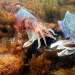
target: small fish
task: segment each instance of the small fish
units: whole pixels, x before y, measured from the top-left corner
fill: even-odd
[[[74,40],[75,38],[75,14],[73,14],[68,11],[67,11],[64,19],[62,20],[64,21],[58,21],[58,25],[59,25],[65,37],[65,38],[69,38],[70,40]]]

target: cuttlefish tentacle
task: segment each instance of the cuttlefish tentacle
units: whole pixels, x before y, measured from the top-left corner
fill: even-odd
[[[49,31],[53,33],[51,34],[57,35],[50,27],[48,30]]]
[[[38,40],[38,45],[37,49],[39,49],[41,45],[40,38],[39,34],[38,36],[37,34]]]
[[[57,50],[61,50],[63,51],[57,52],[58,57],[59,56],[61,56],[70,55],[74,53],[75,53],[75,42],[74,41],[66,40],[59,40],[61,41],[57,41],[56,43],[51,44],[51,48],[56,47],[54,46],[58,46],[57,49]]]

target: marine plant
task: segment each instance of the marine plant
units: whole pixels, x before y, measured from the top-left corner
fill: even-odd
[[[0,39],[2,37],[11,36],[12,34],[12,30],[11,25],[13,24],[14,20],[11,14],[12,13],[9,13],[3,10],[2,12],[0,9]]]
[[[28,75],[49,75],[49,69],[51,61],[50,63],[50,61],[46,59],[41,56],[37,57],[34,55],[33,54],[31,61],[29,63],[29,68],[30,66]]]
[[[8,12],[3,10],[4,11],[0,10],[0,24],[7,25],[7,24],[10,25],[14,20],[11,14],[11,13]]]
[[[58,9],[58,1],[56,0],[37,0],[39,1],[35,0],[31,0],[31,1],[30,5],[29,5],[33,12],[37,14],[36,15],[43,19],[47,21],[53,21],[54,17],[57,17],[57,14],[60,12],[56,9]]]
[[[75,75],[75,68],[72,68],[72,69],[59,69],[58,71],[54,71],[54,72],[52,72],[52,75]],[[74,69],[74,70],[73,69]]]
[[[22,75],[20,74],[23,69],[23,65],[24,65],[23,59],[25,59],[25,55],[22,50],[22,46],[15,41],[16,42],[12,43],[9,41],[8,42],[8,38],[4,38],[0,39],[0,75]]]

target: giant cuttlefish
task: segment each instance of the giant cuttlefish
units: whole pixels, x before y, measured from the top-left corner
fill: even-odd
[[[64,21],[58,21],[58,25],[59,25],[61,30],[62,30],[63,33],[65,38],[69,38],[69,40],[62,40],[58,41],[55,43],[51,44],[51,48],[56,47],[54,46],[58,46],[57,49],[63,49],[63,51],[57,53],[59,57],[60,56],[70,55],[74,53],[75,53],[75,14],[73,14],[68,11],[67,11],[64,19],[62,20]]]
[[[38,39],[38,48],[40,48],[41,45],[41,43],[40,43],[40,38],[43,38],[45,45],[46,45],[46,40],[45,40],[45,36],[51,37],[50,38],[56,39],[53,35],[54,33],[52,29],[49,29],[50,30],[46,29],[46,27],[43,26],[42,24],[38,22],[37,18],[32,14],[27,9],[19,5],[17,5],[12,8],[11,12],[13,14],[13,17],[16,19],[15,21],[16,21],[16,26],[15,27],[18,33],[19,33],[19,29],[22,24],[22,22],[25,28],[25,27],[28,35],[29,41],[25,42],[24,44],[23,47],[27,47],[27,46],[30,46],[37,39]],[[48,31],[51,31],[51,32]],[[17,24],[19,24],[17,25]],[[51,32],[52,32],[52,33]],[[53,33],[53,34],[52,33]]]

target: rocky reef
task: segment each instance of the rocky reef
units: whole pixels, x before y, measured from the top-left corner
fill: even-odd
[[[26,32],[24,28],[21,29],[21,33],[23,34],[16,35],[16,34],[13,28],[14,19],[11,14],[10,11],[11,7],[15,5],[16,4],[20,4],[25,7],[41,21],[47,28],[52,28],[55,32],[55,33],[59,35],[55,36],[58,39],[56,40],[64,39],[63,34],[60,29],[57,22],[58,20],[62,20],[65,15],[66,11],[68,10],[73,13],[75,13],[75,0],[43,0],[11,0],[13,1],[8,0],[2,1],[4,0],[0,0],[1,1],[0,4],[0,75],[75,75],[75,54],[74,54],[67,56],[59,57],[57,56],[57,52],[60,52],[55,49],[57,48],[52,49],[50,48],[50,44],[56,41],[49,39],[47,36],[46,38],[48,46],[46,47],[44,44],[42,38],[41,41],[42,45],[40,49],[37,49],[37,40],[31,45],[29,47],[25,48],[23,48],[23,43],[28,40],[28,37]]]

